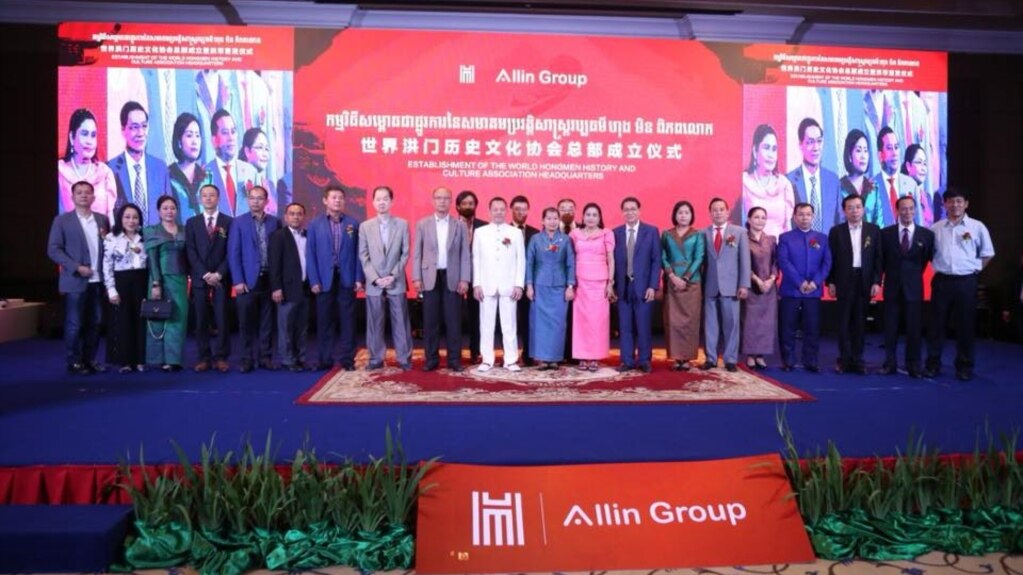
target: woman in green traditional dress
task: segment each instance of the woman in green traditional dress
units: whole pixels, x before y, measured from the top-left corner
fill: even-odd
[[[187,260],[184,228],[178,224],[178,202],[173,196],[163,195],[157,201],[160,222],[145,229],[144,243],[148,257],[151,292],[151,299],[168,299],[173,302],[171,317],[165,321],[149,321],[147,326],[146,359],[149,364],[160,365],[163,370],[168,372],[181,370],[187,318]]]

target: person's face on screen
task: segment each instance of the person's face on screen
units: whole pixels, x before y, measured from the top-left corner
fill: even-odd
[[[572,224],[575,220],[575,211],[576,207],[573,201],[562,201],[557,207],[561,221],[566,224]]]
[[[76,160],[82,163],[93,158],[95,155],[97,147],[97,132],[96,123],[91,119],[84,120],[76,131],[70,135],[73,153]]]
[[[202,141],[199,125],[195,122],[191,122],[186,128],[182,134],[180,142],[181,149],[185,157],[191,161],[196,161],[199,157],[201,149]]]
[[[341,191],[335,190],[331,190],[323,200],[324,205],[328,213],[333,216],[336,216],[344,210],[345,202],[345,196]]]
[[[803,231],[809,231],[812,225],[814,213],[812,207],[806,206],[802,206],[795,212],[794,219],[798,228]]]
[[[146,113],[141,110],[132,110],[127,117],[127,121],[122,132],[124,137],[127,149],[132,152],[139,153],[144,152],[148,135],[148,121]]]
[[[898,169],[900,161],[900,145],[896,137],[892,132],[885,135],[882,141],[882,147],[879,152],[881,161],[884,168],[887,173],[891,174],[895,173]]]
[[[392,204],[392,199],[387,190],[381,189],[374,190],[373,202],[374,208],[379,215],[389,215]]]
[[[846,201],[843,207],[843,211],[846,219],[850,224],[859,224],[862,222],[864,209],[862,199],[855,199]]]
[[[159,205],[159,216],[162,223],[175,223],[177,216],[177,205],[172,201],[166,200]]]
[[[759,233],[765,229],[767,221],[766,209],[755,209],[749,217],[748,220],[751,231]]]
[[[270,156],[269,145],[267,138],[264,134],[260,133],[256,137],[251,148],[246,148],[246,160],[251,163],[261,172],[265,171],[268,165]]]
[[[635,201],[627,201],[622,208],[623,218],[628,225],[635,225],[640,220],[640,207]]]
[[[819,165],[823,148],[823,139],[821,129],[816,126],[811,125],[806,128],[803,139],[800,144],[804,164],[815,167]]]
[[[77,208],[86,210],[91,209],[95,196],[92,186],[87,184],[81,184],[74,187],[72,191],[74,204]]]
[[[913,223],[915,220],[916,207],[915,202],[910,199],[900,199],[897,203],[898,215],[900,223],[904,226],[908,226]]]
[[[471,196],[467,196],[458,204],[458,211],[461,216],[465,218],[474,218],[476,211],[476,200]]]
[[[504,202],[498,201],[490,204],[489,209],[492,223],[498,224],[502,224],[505,222],[507,207]]]
[[[550,233],[556,232],[560,227],[560,219],[558,213],[555,211],[547,211],[544,216],[543,223],[545,230]]]
[[[260,216],[264,213],[267,201],[267,194],[266,190],[260,187],[255,187],[249,191],[247,199],[249,210],[254,216]]]
[[[122,213],[121,225],[126,233],[133,234],[139,229],[139,213],[134,209],[124,209]]]
[[[439,216],[443,217],[449,213],[452,196],[451,191],[445,188],[439,188],[434,191],[432,198],[435,211]]]
[[[583,224],[588,229],[593,229],[598,228],[600,221],[600,213],[596,208],[590,207],[584,211],[583,218]],[[573,218],[568,220],[570,223],[574,218],[573,214]],[[564,221],[563,216],[561,221]]]
[[[757,147],[756,154],[756,163],[758,172],[764,174],[772,172],[775,170],[777,163],[777,138],[772,134],[767,134]]]
[[[295,205],[291,205],[286,209],[285,218],[286,225],[293,229],[300,229],[304,220],[305,212],[301,206]]]
[[[678,226],[688,227],[692,223],[693,215],[688,205],[681,205],[676,211],[674,215],[674,223]]]
[[[205,210],[212,211],[217,208],[219,201],[219,192],[217,188],[213,186],[204,186],[200,191],[200,201]]]
[[[726,224],[729,216],[727,204],[723,201],[719,200],[714,202],[710,207],[710,213],[711,219],[714,225],[719,226]]]
[[[224,161],[231,161],[236,157],[237,151],[237,132],[233,118],[229,116],[224,116],[219,119],[217,123],[217,129],[213,136],[213,143],[219,158]]]
[[[850,157],[850,162],[857,176],[866,172],[869,162],[869,147],[865,138],[860,138],[856,143],[851,152]]]
[[[927,170],[928,168],[926,154],[922,149],[918,149],[913,158],[907,165],[907,173],[919,183],[923,183],[927,176]]]
[[[511,207],[513,222],[519,225],[525,224],[528,217],[529,205],[524,202],[518,202],[514,204]]]

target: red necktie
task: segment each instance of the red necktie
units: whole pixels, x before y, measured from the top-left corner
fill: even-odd
[[[716,253],[720,253],[720,251],[722,244],[722,237],[721,228],[716,228],[716,231],[714,239],[714,248]]]
[[[897,212],[897,204],[898,196],[895,187],[894,182],[895,178],[890,176],[889,181],[889,193],[891,205],[893,211]]]
[[[232,216],[236,212],[235,208],[236,204],[236,190],[230,163],[225,163],[225,167],[226,179],[225,177],[226,191]]]

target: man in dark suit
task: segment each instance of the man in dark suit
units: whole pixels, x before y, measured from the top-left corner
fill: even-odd
[[[906,333],[905,356],[905,366],[910,377],[921,378],[921,349],[922,339],[921,312],[923,297],[923,272],[933,257],[934,247],[934,233],[925,227],[915,225],[916,200],[910,196],[903,196],[897,201],[898,223],[882,230],[881,254],[883,263],[884,335],[886,357],[881,372],[888,375],[896,373],[897,365],[896,354],[900,319],[904,321]]]
[[[517,303],[517,319],[518,339],[522,349],[521,357],[523,365],[528,367],[534,365],[534,360],[529,354],[529,326],[530,302],[528,298],[522,296]],[[522,231],[524,235],[524,246],[528,247],[530,239],[540,230],[526,223],[530,206],[529,201],[524,195],[517,195],[511,201],[512,225]]]
[[[102,300],[104,289],[102,274],[103,238],[110,230],[110,223],[106,216],[92,212],[91,207],[95,198],[94,188],[89,182],[80,181],[72,185],[72,199],[75,207],[74,211],[61,214],[54,219],[50,230],[47,247],[48,258],[60,266],[59,291],[65,298],[64,339],[68,372],[85,375],[104,370],[96,363],[95,358],[98,347]]]
[[[636,368],[648,374],[652,369],[652,312],[656,290],[659,284],[661,260],[659,234],[656,227],[640,222],[640,203],[638,199],[630,196],[622,200],[621,205],[625,224],[614,229],[615,245],[615,276],[614,281],[619,319],[621,366],[617,369],[622,372]]]
[[[838,338],[840,355],[835,368],[837,373],[853,373],[865,375],[866,369],[863,361],[865,318],[869,300],[880,295],[881,269],[881,244],[880,229],[877,225],[864,221],[864,208],[862,196],[850,195],[843,199],[842,206],[846,221],[830,229],[828,241],[833,262],[827,279],[828,295],[837,298],[839,314]]]
[[[344,213],[345,201],[345,190],[338,185],[328,185],[323,192],[323,203],[327,211],[313,220],[308,228],[306,249],[307,271],[312,293],[316,296],[317,336],[319,343],[318,371],[332,368],[336,333],[340,336],[340,351],[337,362],[341,369],[353,371],[355,362],[356,293],[363,290],[365,279],[364,271],[358,257],[359,231],[360,221]]]
[[[269,237],[281,227],[279,219],[265,212],[268,192],[260,186],[255,186],[248,192],[248,212],[234,218],[228,237],[228,256],[230,272],[236,295],[239,320],[239,330],[242,338],[241,373],[251,372],[255,364],[266,370],[275,370],[272,360],[273,314],[269,280]]]
[[[467,233],[467,242],[471,249],[474,234],[477,229],[490,223],[486,221],[475,217],[478,201],[477,195],[470,190],[464,190],[456,196],[456,209],[460,217],[460,221],[466,226]],[[469,293],[465,300],[465,306],[462,311],[467,324],[470,344],[470,365],[480,360],[480,302]],[[472,285],[471,271],[468,283]]]
[[[780,347],[783,371],[792,371],[796,363],[796,351],[795,346],[797,327],[802,331],[802,362],[805,369],[812,373],[818,373],[819,311],[824,282],[831,267],[831,257],[825,234],[812,230],[813,207],[805,203],[799,203],[794,206],[793,219],[796,228],[780,235],[778,242],[778,265],[782,272],[782,280],[779,290],[780,299],[779,308]]]
[[[230,367],[227,360],[230,348],[227,320],[227,307],[230,285],[227,254],[228,235],[233,219],[219,212],[218,207],[220,193],[216,186],[209,184],[200,187],[199,198],[204,213],[189,218],[186,224],[186,245],[191,277],[191,297],[196,327],[196,341],[199,361],[194,368],[196,372],[205,372],[212,367],[223,373],[229,371]],[[210,319],[211,311],[216,330],[212,350],[210,342],[211,328]]]
[[[797,131],[802,158],[801,165],[786,175],[792,184],[796,203],[809,203],[814,209],[814,219],[812,227],[815,231],[826,232],[833,226],[841,221],[839,206],[841,193],[838,175],[821,165],[824,145],[824,133],[819,123],[815,119],[807,117],[801,121]]]
[[[129,202],[137,204],[144,215],[144,222],[160,222],[157,200],[170,191],[167,163],[145,152],[149,127],[149,117],[142,105],[134,101],[128,101],[122,107],[120,113],[120,122],[126,150],[112,159],[107,163],[116,176],[117,196],[116,207]]]
[[[462,344],[461,327],[461,299],[468,291],[471,274],[470,251],[467,228],[457,219],[449,215],[452,195],[450,190],[440,187],[433,191],[434,213],[422,219],[417,223],[413,247],[412,275],[414,288],[423,295],[425,364],[424,371],[432,371],[440,367],[439,346],[442,321],[444,325],[448,370],[462,372],[461,359]]]
[[[307,292],[306,253],[307,236],[302,227],[305,215],[304,205],[292,202],[286,208],[284,218],[286,225],[271,235],[269,250],[271,299],[277,304],[278,346],[282,365],[292,372],[305,371],[305,354],[309,309]]]

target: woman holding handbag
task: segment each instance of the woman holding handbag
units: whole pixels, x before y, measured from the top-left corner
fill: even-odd
[[[145,322],[141,319],[139,311],[147,293],[147,254],[143,247],[142,229],[143,217],[138,206],[129,202],[118,209],[111,233],[104,238],[104,254],[103,259],[104,281],[109,300],[113,308],[112,319],[107,340],[107,361],[120,365],[119,373],[128,373],[134,370],[143,371],[145,362]]]
[[[160,222],[145,229],[145,246],[149,262],[150,300],[169,300],[171,304],[171,316],[164,320],[147,320],[146,347],[147,364],[160,365],[163,372],[181,371],[187,318],[187,260],[184,228],[178,222],[178,202],[173,196],[163,195],[157,201]]]

